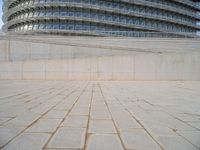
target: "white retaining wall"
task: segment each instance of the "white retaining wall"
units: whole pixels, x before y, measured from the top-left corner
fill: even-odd
[[[110,39],[109,44],[99,43],[99,39],[95,39],[97,41],[95,46],[94,38],[92,43],[82,40],[80,43],[80,40],[73,43],[52,43],[47,40],[40,42],[34,40],[29,41],[9,39],[0,39],[0,79],[26,79],[59,80],[139,80],[200,80],[200,55],[199,42],[189,40],[185,42],[182,40],[176,40],[180,43],[177,48],[171,48],[170,41],[165,39],[161,40],[153,40],[144,39],[139,42],[135,39],[128,39],[129,41],[125,46],[122,41],[123,40],[118,39],[118,45],[111,41]],[[173,39],[171,45],[176,43]],[[188,42],[187,47],[183,44]],[[162,47],[162,49],[158,49],[158,47]],[[145,40],[148,44],[145,45]],[[182,43],[182,50],[181,47],[181,41]]]

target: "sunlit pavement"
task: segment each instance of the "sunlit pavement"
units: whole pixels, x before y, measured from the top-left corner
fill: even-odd
[[[74,150],[78,149],[101,150],[119,150],[123,149],[132,150],[200,150],[200,82],[158,82],[139,81],[135,82],[127,81],[122,82],[106,81],[22,81],[0,80],[0,148],[8,150],[38,150],[42,149],[49,150]]]

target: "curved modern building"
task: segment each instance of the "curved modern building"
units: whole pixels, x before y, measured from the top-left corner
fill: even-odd
[[[45,33],[69,35],[82,35],[105,36],[109,35],[116,36],[153,36],[157,37],[160,36],[164,37],[169,36],[196,36],[197,31],[199,31],[200,27],[197,23],[200,19],[200,6],[199,4],[200,0],[4,0],[4,4],[3,9],[4,13],[3,18],[4,23],[3,30],[7,32],[24,33]]]

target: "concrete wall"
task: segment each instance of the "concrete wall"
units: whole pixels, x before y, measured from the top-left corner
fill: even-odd
[[[187,48],[184,43],[181,50],[181,42],[186,43],[182,40],[178,40],[179,44],[177,48],[171,48],[175,41],[170,40],[174,42],[170,44],[169,40],[151,40],[146,39],[146,43],[150,43],[145,46],[145,40],[139,42],[135,39],[128,39],[126,45],[122,44],[124,39],[118,39],[118,44],[111,39],[104,43],[96,39],[96,45],[87,41],[81,40],[77,40],[75,44],[65,42],[63,43],[59,43],[61,40],[56,39],[57,43],[53,43],[49,40],[45,39],[42,43],[31,39],[31,41],[7,39],[2,39],[0,42],[0,79],[38,79],[55,80],[59,79],[74,80],[139,80],[200,80],[200,55],[199,42],[188,40]],[[161,46],[164,49],[156,49]]]

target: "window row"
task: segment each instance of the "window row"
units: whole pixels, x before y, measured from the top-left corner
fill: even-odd
[[[40,27],[40,26],[44,28],[34,28],[36,27],[33,25],[21,24],[12,29],[12,31],[18,32],[37,31],[42,32],[40,33],[47,31],[48,35],[50,33],[63,34],[67,34],[71,35],[73,32],[73,34],[84,35],[97,35],[116,36],[120,36],[139,37],[178,37],[193,36],[191,35],[195,36],[196,34],[195,32],[185,33],[185,36],[184,34],[174,33],[153,32],[147,32],[140,30],[131,30],[133,31],[123,30],[121,27],[121,30],[117,31],[111,30],[110,31],[108,27],[100,27],[102,28],[95,26],[89,26],[89,28],[94,29],[92,30],[88,30],[88,32],[84,32],[87,30],[75,30],[76,27],[72,27],[67,29],[66,32],[58,32],[60,30],[51,30],[54,28],[49,28],[48,24],[47,26],[46,24],[46,29],[43,24],[37,25]],[[86,29],[88,26],[85,26]],[[55,27],[58,29],[56,25]],[[71,26],[73,26],[72,24]]]
[[[187,6],[184,4],[178,3],[174,1],[168,0],[145,0],[147,1],[156,3],[164,5],[170,6],[184,10],[195,12],[195,10],[189,6]],[[194,5],[196,4],[194,3],[193,3]]]
[[[102,23],[97,24],[85,22],[69,21],[64,22],[62,21],[55,21],[49,22],[51,21],[48,21],[44,22],[38,22],[26,24],[27,25],[22,27],[24,28],[19,30],[27,30],[46,29],[51,29],[58,30],[56,29],[67,30],[74,30],[93,31],[119,31],[130,30],[134,30],[133,28],[131,29],[132,28],[118,26],[105,24],[100,24]],[[196,30],[190,28],[179,26],[173,26],[169,24],[159,24],[161,25],[155,24],[155,26],[162,26],[163,31],[174,32],[196,32]],[[15,24],[8,29],[13,29],[17,28]],[[142,22],[139,22],[142,24],[137,24],[139,25],[143,25]]]
[[[131,17],[130,15],[122,15],[114,13],[107,12],[103,11],[99,11],[87,9],[73,8],[69,8],[65,7],[67,8],[59,8],[61,9],[55,8],[47,9],[43,9],[32,11],[22,12],[14,14],[13,15],[9,17],[9,21],[15,19],[23,19],[40,16],[40,17],[44,17],[55,16],[60,17],[65,16],[87,18],[98,20],[105,20],[117,22],[133,23],[135,19],[135,17]],[[166,20],[168,19],[172,19],[177,20],[175,22],[179,21],[179,22],[184,24],[185,23],[191,25],[196,25],[196,21],[194,19],[190,19],[186,17],[182,18],[178,18],[178,16],[176,15],[172,15],[164,17],[157,15],[151,15],[151,17],[155,17],[156,19],[156,16]],[[144,14],[149,15],[148,13],[146,14],[146,13]],[[143,19],[145,18],[140,18]]]
[[[64,12],[66,13],[61,15],[64,16],[69,17],[72,19],[85,19],[89,21],[105,21],[105,23],[119,24],[124,25],[138,25],[150,28],[152,28],[160,30],[166,29],[166,26],[172,26],[176,27],[173,31],[177,30],[180,31],[184,30],[184,26],[179,25],[167,22],[156,21],[154,20],[141,18],[124,16],[114,15],[103,13],[97,13],[81,12],[75,11],[77,12]],[[44,13],[42,10],[41,12],[37,12],[37,15],[36,12],[34,14],[30,13],[25,13],[18,16],[18,19],[25,19],[35,17],[36,20],[38,16],[40,19],[45,19],[47,14],[47,16],[51,16],[52,14],[51,15],[47,13],[52,13],[53,12]],[[57,17],[60,19],[61,19],[61,17]],[[67,19],[66,17],[65,19]],[[43,18],[40,18],[41,17]]]
[[[26,1],[22,0],[24,1],[20,1],[20,3],[14,3],[16,4],[12,7],[19,5],[22,6],[29,5],[33,5],[35,3],[47,3],[56,2],[61,3],[65,2],[74,3],[88,4],[100,6],[105,7],[114,8],[119,8],[119,9],[128,11],[135,10],[136,7],[140,7],[139,5],[132,4],[128,3],[121,2],[117,2],[114,0],[24,0]],[[186,6],[179,3],[174,2],[172,3],[171,1],[167,0],[143,0],[141,1],[153,2],[158,4],[162,4],[164,6],[171,6],[177,9],[178,8],[184,10],[189,12],[187,13],[196,13],[196,11],[195,10],[191,8]],[[150,6],[149,8],[151,8]]]

